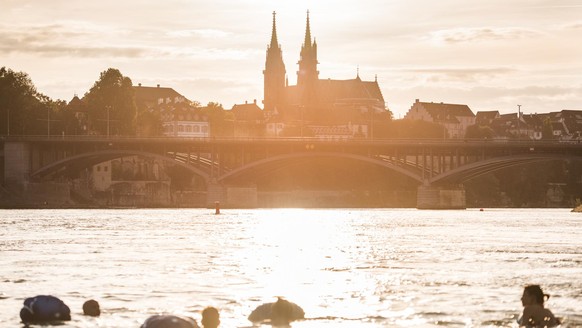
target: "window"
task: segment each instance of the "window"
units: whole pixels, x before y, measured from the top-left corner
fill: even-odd
[[[100,172],[101,167],[98,165],[97,168],[97,172]]]
[[[187,127],[186,125],[186,132],[191,133],[192,132],[192,128],[189,124]]]
[[[200,132],[200,127],[196,125],[195,127],[194,125],[194,132],[196,132],[196,133]]]
[[[202,129],[202,131],[203,133],[207,133],[208,131],[208,127],[207,126],[203,126]]]

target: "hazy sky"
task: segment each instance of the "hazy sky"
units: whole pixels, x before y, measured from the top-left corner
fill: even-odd
[[[278,34],[290,83],[295,84],[299,52],[305,31],[306,10],[310,10],[312,36],[317,39],[320,78],[349,79],[356,77],[357,67],[363,80],[374,80],[376,74],[387,105],[398,119],[404,115],[415,100],[467,104],[473,111],[498,110],[503,113],[516,112],[519,103],[524,113],[558,111],[564,109],[582,109],[582,0],[312,0],[211,0],[140,0],[0,0],[0,65],[28,73],[38,90],[54,99],[70,100],[75,94],[84,95],[107,67],[117,68],[136,85],[171,87],[191,100],[220,102],[226,108],[255,99],[260,103],[263,97],[263,74],[266,47],[271,37],[272,12],[276,10]]]

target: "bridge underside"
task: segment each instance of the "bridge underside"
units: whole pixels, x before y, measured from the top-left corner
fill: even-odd
[[[281,147],[275,142],[273,146],[254,143],[250,148],[245,144],[204,144],[197,146],[164,147],[136,150],[126,145],[122,149],[114,147],[109,143],[105,149],[83,149],[52,151],[31,142],[5,143],[4,148],[16,152],[4,152],[6,171],[11,181],[47,181],[59,176],[67,178],[75,177],[78,173],[97,164],[128,156],[136,156],[161,160],[171,166],[176,166],[202,179],[209,195],[208,203],[213,204],[212,199],[224,200],[229,191],[238,188],[239,193],[251,192],[259,193],[269,190],[330,190],[384,190],[389,186],[400,185],[424,195],[422,199],[453,199],[454,207],[463,207],[457,204],[464,203],[463,183],[480,176],[512,167],[556,160],[579,160],[582,156],[578,151],[551,151],[530,147],[511,152],[495,150],[491,152],[486,148],[473,149],[433,148],[421,147],[415,144],[408,148],[399,144],[384,149],[373,144],[351,148],[349,144],[332,144],[326,143],[296,146],[285,144]],[[22,158],[14,160],[14,154],[21,154]]]

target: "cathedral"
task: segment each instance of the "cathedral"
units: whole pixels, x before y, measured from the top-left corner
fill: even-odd
[[[289,85],[286,69],[283,60],[283,54],[277,36],[275,12],[273,18],[271,39],[266,52],[266,60],[264,73],[264,99],[263,103],[266,116],[272,121],[284,122],[288,124],[300,121],[302,125],[321,126],[357,125],[361,133],[363,124],[366,131],[371,115],[386,113],[385,103],[377,81],[364,81],[359,78],[359,71],[354,79],[345,80],[319,79],[317,51],[317,43],[311,35],[309,13],[307,11],[305,38],[301,49],[299,58],[296,85]]]

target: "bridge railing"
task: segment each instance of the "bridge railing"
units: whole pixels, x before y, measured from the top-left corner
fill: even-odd
[[[36,142],[102,142],[106,143],[119,142],[154,142],[159,143],[170,142],[178,142],[182,143],[186,142],[203,143],[242,143],[265,142],[300,143],[335,144],[390,145],[417,145],[436,146],[440,145],[453,146],[483,145],[506,146],[555,146],[582,147],[582,140],[542,140],[520,139],[485,139],[469,138],[457,139],[399,138],[347,139],[334,139],[311,137],[193,137],[158,136],[154,137],[126,136],[112,136],[80,135],[47,136],[45,135],[23,135],[21,136],[0,136],[0,142],[15,142],[19,141]]]

